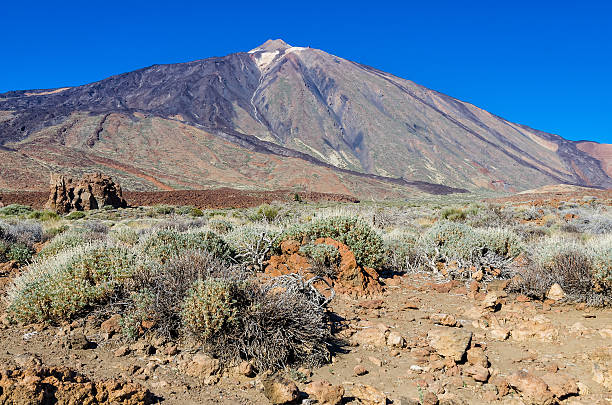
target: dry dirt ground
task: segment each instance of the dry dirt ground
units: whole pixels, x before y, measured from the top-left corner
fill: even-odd
[[[345,389],[344,403],[359,403],[351,394],[359,384],[371,386],[395,404],[436,403],[433,393],[441,403],[485,404],[490,403],[545,403],[545,399],[562,398],[562,403],[611,404],[612,396],[612,310],[589,308],[552,302],[535,302],[502,292],[503,282],[490,283],[487,291],[478,291],[476,286],[438,280],[427,274],[410,274],[386,280],[384,292],[378,296],[357,299],[340,294],[332,305],[339,336],[347,343],[329,365],[311,371],[303,370],[288,373],[303,393],[309,381],[326,380]],[[233,369],[212,377],[192,349],[155,339],[128,344],[93,322],[85,321],[59,327],[28,326],[24,327],[3,325],[0,331],[0,363],[5,367],[13,368],[39,362],[46,366],[68,367],[93,381],[115,379],[140,385],[151,392],[153,400],[169,404],[219,403],[224,404],[269,403],[262,390],[262,374],[248,377]],[[190,377],[194,369],[202,378]],[[92,344],[83,343],[83,333]]]

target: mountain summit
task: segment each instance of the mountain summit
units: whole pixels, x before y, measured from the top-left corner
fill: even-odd
[[[483,189],[522,190],[557,183],[612,188],[609,146],[569,140],[508,121],[472,105],[376,69],[311,48],[292,46],[275,38],[250,51],[179,64],[157,65],[76,87],[47,90],[14,91],[0,95],[0,158],[4,159],[0,174],[0,189],[17,189],[27,177],[34,188],[44,188],[50,171],[67,171],[74,175],[92,169],[106,171],[131,189],[170,188],[195,188],[228,185],[250,188],[286,187],[322,191],[337,191],[363,196],[388,195],[408,189],[432,192],[451,192],[458,189]]]

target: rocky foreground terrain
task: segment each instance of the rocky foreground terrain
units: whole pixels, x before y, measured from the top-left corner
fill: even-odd
[[[320,364],[289,364],[285,367],[260,368],[261,357],[228,362],[213,353],[192,335],[168,336],[159,328],[163,321],[149,313],[125,334],[130,312],[123,311],[125,297],[108,305],[101,302],[64,320],[46,321],[56,308],[52,305],[47,313],[17,311],[14,283],[18,276],[45,267],[9,260],[0,266],[0,290],[5,297],[0,306],[0,403],[89,403],[248,404],[252,403],[357,404],[612,404],[612,312],[605,277],[581,281],[565,276],[526,287],[532,254],[534,247],[560,235],[566,246],[587,250],[596,245],[567,243],[572,234],[586,240],[603,240],[612,228],[610,195],[576,191],[572,194],[523,194],[496,206],[494,202],[447,202],[443,208],[424,201],[394,206],[329,203],[321,205],[282,205],[239,210],[213,210],[195,218],[192,211],[166,206],[91,211],[87,213],[42,220],[47,233],[60,226],[67,226],[66,234],[35,243],[33,257],[50,257],[72,237],[80,241],[118,238],[137,249],[144,242],[151,257],[158,247],[147,242],[166,229],[166,244],[170,235],[189,235],[200,229],[212,229],[231,244],[238,228],[254,222],[270,227],[281,226],[284,214],[292,222],[317,223],[348,214],[359,217],[384,236],[385,258],[369,253],[347,239],[345,244],[328,237],[308,240],[287,236],[278,248],[267,253],[263,262],[248,264],[258,279],[264,280],[301,275],[325,274],[327,278],[314,284],[324,297],[331,335],[329,357]],[[495,224],[494,215],[528,244],[502,262],[469,262],[462,258],[442,260],[440,255],[429,256],[427,237],[435,229],[481,229],[478,223]],[[333,276],[303,248],[314,245],[332,246],[339,255]],[[3,223],[13,223],[17,211],[42,219],[42,214],[13,205],[1,212]],[[397,237],[399,230],[418,229],[423,236],[414,240]],[[152,228],[134,243],[126,227],[133,229]],[[426,257],[394,254],[405,248],[412,252],[422,249]],[[16,317],[26,318],[35,313],[39,320],[14,322]],[[437,255],[442,253],[444,244],[438,244]],[[331,297],[328,284],[336,293]]]

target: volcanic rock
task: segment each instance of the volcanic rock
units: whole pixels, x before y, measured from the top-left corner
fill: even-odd
[[[78,181],[60,174],[52,174],[50,182],[50,196],[45,206],[46,209],[52,210],[62,213],[78,210],[77,211],[96,209],[106,206],[111,206],[115,208],[122,208],[127,207],[127,201],[123,198],[121,187],[117,184],[108,176],[98,173],[85,175]]]
[[[294,382],[279,376],[272,376],[262,381],[264,389],[264,394],[272,404],[285,404],[295,402],[299,397],[299,390]]]

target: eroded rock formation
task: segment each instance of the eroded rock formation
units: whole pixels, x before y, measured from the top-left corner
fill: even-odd
[[[52,174],[50,182],[50,196],[44,208],[63,213],[101,208],[104,206],[111,206],[115,208],[127,207],[127,201],[123,198],[121,186],[117,184],[108,176],[98,173],[84,175],[80,180],[75,180],[60,174]]]

